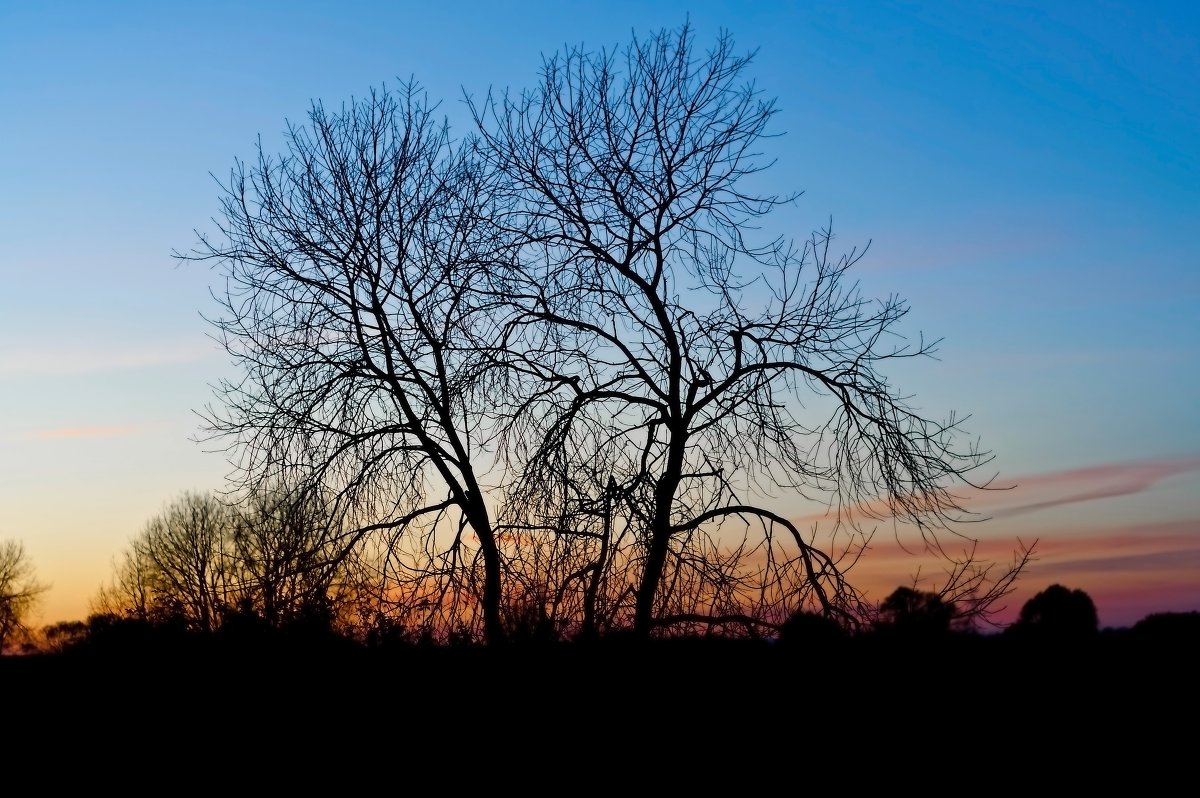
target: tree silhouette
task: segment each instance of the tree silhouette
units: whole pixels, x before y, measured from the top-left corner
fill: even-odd
[[[418,539],[408,552],[421,561],[416,574],[445,576],[400,589],[431,608],[448,607],[467,614],[473,569],[483,567],[480,601],[487,638],[502,639],[500,552],[485,480],[491,435],[485,412],[497,385],[488,381],[497,301],[484,290],[498,250],[488,210],[487,186],[469,156],[470,147],[457,148],[414,82],[394,93],[381,90],[334,113],[314,103],[305,126],[289,126],[286,154],[276,160],[260,148],[255,162],[238,162],[224,191],[220,238],[202,237],[196,251],[179,257],[219,262],[226,277],[221,316],[212,320],[244,378],[220,385],[221,404],[208,410],[208,431],[238,453],[246,488],[266,482],[308,480],[335,493],[332,513],[358,519],[360,535],[375,532]]]
[[[899,587],[880,604],[877,628],[908,636],[929,636],[944,635],[949,632],[957,614],[955,604],[946,602],[939,594],[908,587]]]
[[[755,231],[792,196],[754,194],[752,183],[771,164],[757,150],[770,136],[775,107],[749,80],[750,54],[738,55],[726,33],[701,53],[686,25],[610,52],[569,49],[544,60],[538,89],[469,101],[475,129],[457,142],[412,81],[330,111],[315,103],[304,126],[289,125],[285,154],[237,162],[223,191],[218,233],[178,257],[216,264],[223,278],[214,325],[241,375],[220,385],[217,403],[206,410],[207,433],[225,446],[247,491],[282,482],[307,486],[345,530],[338,559],[378,566],[380,602],[403,625],[502,641],[514,633],[538,638],[631,629],[639,636],[701,632],[770,635],[798,611],[814,611],[853,627],[870,614],[847,575],[883,518],[952,562],[941,591],[978,615],[1009,590],[1024,558],[982,590],[989,571],[943,544],[969,516],[953,489],[964,484],[987,487],[976,475],[991,457],[961,436],[961,418],[931,419],[914,410],[884,372],[897,361],[934,354],[936,341],[904,342],[899,325],[909,311],[903,300],[865,298],[849,275],[862,252],[833,253],[829,226],[797,244]],[[792,520],[797,501],[832,510],[828,524],[802,527]]]
[[[949,486],[966,481],[990,456],[956,439],[960,420],[935,421],[914,411],[883,373],[895,361],[933,354],[936,342],[894,345],[909,307],[896,297],[875,301],[862,296],[848,274],[862,253],[831,253],[832,231],[826,227],[798,246],[774,236],[755,241],[756,229],[791,196],[753,194],[753,180],[771,164],[758,153],[776,110],[747,77],[752,56],[737,54],[727,34],[702,53],[687,26],[635,40],[619,52],[568,49],[544,61],[540,88],[517,95],[494,95],[473,106],[489,166],[501,175],[514,199],[511,212],[492,220],[521,243],[523,268],[508,286],[518,307],[504,351],[533,386],[520,395],[510,428],[521,452],[514,488],[518,507],[542,511],[529,525],[538,530],[586,516],[614,499],[619,528],[590,532],[597,571],[609,571],[610,591],[633,605],[625,619],[643,636],[664,629],[761,628],[806,607],[853,623],[862,613],[861,601],[844,574],[871,535],[868,523],[883,516],[911,526],[928,545],[964,514]],[[836,507],[828,549],[790,520],[780,497],[801,497]]]
[[[230,535],[234,565],[237,575],[238,606],[245,613],[253,614],[270,627],[298,624],[310,625],[325,618],[324,626],[331,625],[344,585],[340,580],[346,573],[343,563],[340,526],[325,514],[325,504],[320,497],[303,490],[289,490],[286,486],[278,485],[246,495],[233,506]]]
[[[212,493],[185,492],[151,520],[127,548],[109,584],[101,588],[92,604],[93,613],[160,624],[178,622],[195,631],[214,632],[230,621],[253,621],[271,629],[296,624],[309,625],[322,618],[328,627],[337,611],[344,586],[339,580],[345,574],[337,530],[323,514],[323,504],[308,495],[280,488],[244,496],[238,504],[224,501]]]
[[[30,631],[28,624],[30,614],[36,605],[39,597],[48,587],[37,581],[34,566],[19,541],[7,540],[0,543],[0,654],[17,639]]]
[[[49,625],[40,630],[45,650],[49,652],[64,652],[84,642],[88,635],[88,624],[83,621],[65,621]]]
[[[1032,597],[1023,605],[1017,620],[1010,628],[1011,633],[1050,638],[1077,638],[1095,634],[1098,630],[1098,614],[1093,601],[1087,593],[1078,589],[1070,589],[1060,584],[1053,584]]]

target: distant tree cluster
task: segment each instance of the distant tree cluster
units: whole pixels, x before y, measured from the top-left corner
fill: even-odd
[[[132,541],[115,564],[113,577],[93,599],[93,615],[138,620],[157,625],[177,625],[183,629],[209,633],[236,623],[262,624],[271,629],[306,623],[328,628],[334,617],[349,617],[356,596],[347,578],[350,571],[338,529],[324,511],[323,502],[309,495],[277,489],[252,495],[234,505],[211,493],[186,493],[167,505]],[[68,640],[77,630],[65,627],[54,630]]]
[[[1079,640],[1099,632],[1098,612],[1090,596],[1082,590],[1069,588],[1057,583],[1037,593],[1022,606],[1018,619],[1003,629],[1005,635],[1015,638],[1047,640]],[[969,624],[965,625],[958,606],[937,593],[924,591],[909,587],[899,587],[881,602],[872,627],[874,631],[909,639],[930,638],[949,635],[953,632],[974,632]]]
[[[334,111],[314,103],[305,124],[288,127],[285,151],[236,163],[224,190],[216,231],[178,257],[212,263],[221,274],[214,328],[239,371],[205,412],[208,439],[225,445],[246,496],[281,483],[319,502],[302,539],[195,498],[169,510],[136,542],[103,604],[129,612],[178,615],[203,628],[243,604],[273,620],[312,606],[349,562],[369,563],[377,629],[417,630],[438,639],[587,638],[610,634],[772,636],[796,613],[812,612],[851,629],[871,622],[878,611],[847,578],[881,519],[950,566],[933,605],[913,594],[881,609],[902,624],[953,604],[959,619],[983,619],[1027,562],[1028,549],[997,570],[950,545],[968,514],[954,490],[988,481],[975,475],[991,460],[961,430],[961,418],[926,418],[887,379],[890,364],[934,353],[937,342],[904,338],[905,301],[864,297],[850,275],[862,252],[835,253],[828,226],[797,242],[760,231],[772,212],[794,197],[755,191],[772,161],[761,153],[777,110],[748,77],[752,54],[737,54],[727,34],[702,51],[685,25],[608,52],[570,48],[545,59],[533,90],[468,99],[473,128],[457,139],[415,83],[375,91]],[[788,517],[801,500],[830,510],[828,525],[803,528]],[[180,549],[183,527],[200,547]]]

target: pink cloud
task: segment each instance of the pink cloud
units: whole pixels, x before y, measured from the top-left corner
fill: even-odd
[[[1047,226],[1043,222],[1046,218],[1058,218],[1034,213],[1013,214],[1010,208],[980,208],[974,219],[967,217],[955,229],[942,235],[936,248],[931,248],[927,240],[914,236],[906,229],[878,230],[872,238],[876,242],[869,255],[860,262],[859,268],[868,271],[887,271],[901,269],[910,274],[915,268],[923,271],[961,269],[966,264],[1025,258],[1031,255],[1041,255],[1058,250],[1069,244],[1070,239],[1059,226]],[[1024,233],[1020,236],[1012,236],[1009,231],[1018,226]],[[1009,222],[997,221],[1002,217],[1008,218]]]
[[[965,509],[980,516],[968,520],[1009,517],[1055,507],[1141,493],[1167,479],[1200,470],[1200,457],[1185,457],[1115,463],[1027,475],[996,481],[987,489],[964,488],[953,491]],[[842,519],[855,519],[869,526],[878,519],[887,519],[887,502],[873,501],[842,509]],[[792,519],[802,527],[834,521],[835,511],[807,515]]]
[[[61,428],[30,432],[21,437],[31,440],[52,440],[109,437],[116,437],[132,434],[139,429],[135,426],[85,426],[79,427]]]
[[[214,358],[220,352],[212,341],[188,341],[172,342],[96,341],[82,342],[39,342],[0,350],[0,378],[60,377],[125,370],[164,367],[198,362]]]

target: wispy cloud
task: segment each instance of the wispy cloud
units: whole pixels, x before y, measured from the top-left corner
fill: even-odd
[[[123,341],[66,343],[42,343],[26,346],[7,346],[0,350],[0,378],[40,377],[45,376],[70,376],[111,371],[167,366],[196,362],[213,358],[220,353],[214,342],[189,340],[185,342],[167,342],[143,343]]]
[[[25,433],[21,437],[27,440],[52,440],[115,437],[126,436],[137,432],[140,428],[136,426],[82,426],[33,431]]]
[[[1136,494],[1147,490],[1164,480],[1200,469],[1200,457],[1135,461],[1023,476],[1011,481],[1016,486],[1008,495],[1009,503],[995,508],[991,513],[993,517],[1007,517],[1065,505]]]
[[[1111,527],[1100,526],[1089,533],[1066,527],[1046,530],[1039,541],[1037,557],[1040,567],[1049,567],[1061,572],[1123,572],[1132,576],[1147,571],[1195,574],[1194,566],[1200,559],[1200,517],[1181,520],[1137,523],[1132,525],[1127,523]]]
[[[997,480],[989,489],[966,488],[955,491],[963,506],[972,512],[991,518],[999,519],[1057,507],[1141,493],[1170,478],[1200,470],[1200,457],[1181,457],[1131,461],[1032,474]],[[841,519],[867,522],[888,517],[888,504],[882,501],[873,501],[842,509]],[[804,515],[793,520],[803,527],[834,521],[834,512]]]
[[[1192,546],[1141,552],[1122,553],[1100,556],[1091,555],[1053,563],[1053,572],[1061,574],[1091,574],[1100,573],[1115,575],[1119,577],[1140,577],[1146,574],[1157,575],[1165,573],[1200,573],[1200,540],[1192,539]],[[1104,540],[1088,541],[1098,547],[1103,545]],[[1165,580],[1158,579],[1159,584]]]
[[[940,235],[937,247],[930,247],[929,242],[905,228],[884,229],[876,232],[871,252],[859,265],[864,271],[885,271],[900,270],[904,272],[961,269],[963,265],[985,261],[1023,259],[1061,250],[1071,244],[1071,236],[1060,227],[1046,224],[1045,219],[1058,219],[1058,215],[1027,211],[1015,214],[1009,209],[992,207],[974,217],[963,217],[956,226]],[[1022,236],[1010,235],[1013,228],[1022,229]]]

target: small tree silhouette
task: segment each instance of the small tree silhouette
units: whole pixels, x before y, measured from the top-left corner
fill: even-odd
[[[946,602],[938,593],[921,591],[908,587],[900,587],[887,597],[879,607],[879,618],[876,625],[877,630],[901,633],[907,636],[928,636],[949,634],[952,622],[957,614],[955,605],[951,602]]]
[[[1094,603],[1087,593],[1078,589],[1070,589],[1060,584],[1053,584],[1030,599],[1023,605],[1018,620],[1010,629],[1012,633],[1060,638],[1076,638],[1095,634],[1099,628],[1098,614]]]
[[[86,640],[88,633],[88,625],[82,621],[63,621],[42,628],[42,640],[45,651],[56,653],[67,651]]]
[[[30,631],[27,625],[27,621],[40,596],[48,587],[38,582],[35,577],[35,569],[21,542],[14,540],[0,542],[0,654],[7,645],[26,640]]]

